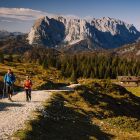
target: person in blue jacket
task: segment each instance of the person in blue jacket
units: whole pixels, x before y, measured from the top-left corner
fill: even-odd
[[[5,73],[4,79],[4,83],[6,90],[6,94],[8,94],[8,99],[11,100],[13,99],[11,99],[13,92],[13,87],[14,83],[16,80],[15,76],[11,70],[12,69],[8,69],[8,71],[6,75]]]

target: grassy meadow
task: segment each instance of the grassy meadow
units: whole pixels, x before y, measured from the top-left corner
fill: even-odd
[[[102,82],[94,82],[85,85],[83,84],[79,87],[75,88],[75,92],[60,92],[54,93],[52,97],[49,101],[44,104],[45,109],[36,111],[34,114],[36,116],[34,120],[26,123],[26,128],[17,132],[13,137],[23,140],[29,139],[33,139],[40,140],[38,139],[61,140],[65,139],[70,140],[94,140],[103,139],[107,140],[112,139],[124,140],[125,139],[130,140],[134,139],[139,140],[140,136],[140,109],[139,111],[140,105],[140,99],[124,88],[118,85],[113,84],[107,81]]]
[[[13,62],[5,62],[4,64],[0,64],[0,90],[2,94],[3,84],[3,80],[4,76],[9,68],[13,71],[16,77],[16,81],[15,83],[14,90],[17,91],[23,90],[23,83],[25,79],[25,76],[28,75],[30,76],[33,83],[33,90],[39,89],[41,85],[46,84],[50,85],[51,87],[50,83],[60,83],[66,80],[61,78],[61,73],[55,69],[53,68],[46,69],[46,70],[42,68],[42,67],[35,63],[20,63],[15,61]]]

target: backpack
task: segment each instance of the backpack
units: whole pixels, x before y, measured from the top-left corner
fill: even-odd
[[[32,84],[31,80],[26,80],[24,84],[25,87],[30,88],[31,88]]]

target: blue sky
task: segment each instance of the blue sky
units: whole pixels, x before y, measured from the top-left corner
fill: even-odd
[[[47,13],[57,14],[68,15],[73,15],[78,16],[83,18],[86,17],[96,17],[94,18],[110,17],[120,19],[128,23],[133,24],[140,30],[140,7],[139,9],[140,4],[140,0],[0,0],[0,30],[5,29],[11,31],[17,31],[28,32],[33,23],[35,19],[42,15],[45,15],[47,11]],[[20,10],[16,9],[12,9],[15,8],[25,8]],[[34,18],[29,18],[29,17],[33,17]],[[18,15],[16,14],[20,14],[20,16]]]

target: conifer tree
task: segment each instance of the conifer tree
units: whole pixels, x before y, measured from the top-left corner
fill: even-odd
[[[0,63],[4,63],[4,56],[1,52],[0,55]]]
[[[77,83],[77,74],[75,70],[74,69],[71,75],[71,82],[76,83]]]

